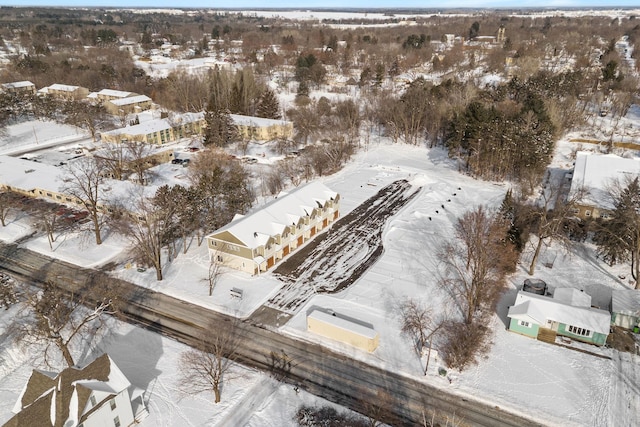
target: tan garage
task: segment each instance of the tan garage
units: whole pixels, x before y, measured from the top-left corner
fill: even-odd
[[[375,351],[379,344],[379,335],[370,324],[339,314],[329,310],[316,309],[307,315],[307,330],[316,334],[371,352]]]

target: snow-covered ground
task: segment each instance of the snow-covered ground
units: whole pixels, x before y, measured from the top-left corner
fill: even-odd
[[[398,179],[407,179],[421,192],[387,223],[383,237],[385,251],[378,261],[353,285],[335,296],[317,295],[310,299],[287,324],[280,326],[281,332],[326,345],[361,360],[409,375],[469,398],[481,399],[493,405],[524,413],[549,425],[637,425],[640,405],[638,357],[592,347],[588,350],[611,356],[611,360],[547,344],[506,332],[506,311],[515,299],[516,289],[528,275],[526,254],[489,326],[494,330],[492,350],[475,365],[462,373],[449,371],[446,378],[437,374],[442,362],[433,357],[426,377],[422,374],[426,359],[418,359],[407,337],[400,335],[399,305],[410,295],[439,310],[446,305],[446,297],[435,287],[436,253],[438,246],[450,236],[454,222],[467,210],[479,204],[498,207],[509,184],[478,181],[457,173],[457,167],[442,150],[403,145],[373,138],[342,171],[321,181],[342,195],[342,215],[345,215],[384,186]],[[143,425],[293,425],[291,418],[299,402],[315,402],[312,397],[270,382],[261,374],[246,370],[242,380],[231,382],[223,392],[223,404],[213,406],[211,395],[187,396],[178,390],[176,372],[177,357],[184,347],[172,341],[127,325],[120,325],[100,344],[126,372],[132,372],[134,383],[146,388],[151,414]],[[165,264],[165,280],[157,283],[153,270],[141,272],[127,266],[130,258],[121,251],[123,240],[107,233],[104,244],[95,249],[88,231],[58,239],[52,252],[44,236],[36,235],[21,243],[31,249],[86,266],[117,262],[116,274],[138,284],[220,311],[245,317],[278,292],[282,284],[268,273],[255,277],[232,271],[225,273],[210,298],[207,283],[208,256],[206,247],[191,240],[186,253]],[[626,286],[616,277],[627,269],[623,266],[608,267],[597,260],[590,245],[579,245],[568,254],[552,246],[541,257],[554,260],[552,269],[539,265],[535,276],[544,280],[552,287],[571,286],[595,291]],[[305,314],[313,306],[330,308],[372,324],[380,336],[380,346],[372,355],[306,332]],[[11,311],[0,316],[0,402],[0,421],[5,420],[31,369],[31,359],[7,342],[4,333]],[[10,217],[8,227],[0,227],[0,240],[13,241],[32,232],[28,217]],[[570,169],[573,143],[562,140],[553,166]],[[265,153],[261,160],[264,166],[275,158],[267,146],[251,147],[252,154]],[[232,298],[229,291],[233,286],[243,290],[243,300]],[[229,415],[242,406],[245,415]],[[120,359],[131,353],[132,360]]]

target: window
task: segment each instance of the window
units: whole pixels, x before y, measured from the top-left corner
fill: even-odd
[[[588,217],[592,216],[591,215],[591,210],[586,210],[585,212],[585,216]]]
[[[576,335],[588,337],[591,336],[591,331],[586,329],[573,326],[569,326],[568,329],[569,332],[574,334]]]
[[[116,416],[114,419],[114,425],[115,427],[119,427],[121,426],[119,418],[119,416]]]
[[[610,218],[610,214],[606,212],[604,212],[601,214],[601,218],[604,219],[608,219]]]
[[[219,262],[223,262],[223,259],[221,255],[217,255],[216,258],[217,261]]]
[[[519,323],[520,326],[523,326],[528,328],[530,327],[530,323],[526,321],[520,320]]]
[[[96,403],[96,399],[94,395],[91,395],[90,398],[90,402],[92,406],[95,406],[97,402]]]
[[[116,408],[116,403],[115,398],[110,400],[110,406],[111,410],[115,410]]]

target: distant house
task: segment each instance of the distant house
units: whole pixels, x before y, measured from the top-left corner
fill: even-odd
[[[609,196],[608,188],[616,181],[624,184],[627,177],[640,176],[640,158],[625,158],[614,155],[603,155],[586,152],[578,152],[576,156],[575,165],[571,180],[570,194],[577,194],[581,191],[587,192],[583,198],[576,207],[574,213],[581,218],[600,218],[607,219],[614,207]]]
[[[273,201],[254,213],[245,216],[239,215],[230,223],[206,237],[211,261],[252,274],[267,271],[279,260],[288,255],[322,230],[330,226],[339,216],[340,195],[322,184],[314,182],[288,193],[282,193]]]
[[[3,91],[14,94],[19,95],[30,95],[36,93],[36,87],[32,82],[28,81],[20,81],[18,82],[5,83],[1,85]]]
[[[117,90],[111,89],[103,89],[98,92],[96,92],[95,96],[98,101],[104,102],[118,99],[122,99],[131,97],[138,96],[138,94],[131,92]]]
[[[257,117],[231,114],[231,117],[239,132],[243,137],[252,140],[259,140],[264,141],[280,139],[291,139],[293,136],[293,123],[288,121],[269,119]]]
[[[15,415],[3,426],[12,427],[36,426],[41,427],[94,427],[111,426],[122,427],[135,425],[148,414],[142,398],[143,391],[134,388],[108,355],[104,354],[83,368],[71,367],[59,373],[55,373],[37,370],[33,371],[14,408]]]
[[[43,93],[55,98],[65,100],[79,100],[87,98],[89,94],[89,90],[86,88],[78,86],[59,84],[54,84],[40,90],[39,93]]]
[[[632,289],[626,289],[622,290],[612,290],[612,303],[611,307],[612,319],[612,324],[624,328],[631,330],[640,325],[640,290]]]
[[[601,346],[605,344],[610,329],[611,317],[610,312],[590,307],[591,297],[585,293],[575,289],[565,288],[557,288],[553,297],[545,296],[523,291],[518,292],[514,305],[509,308],[508,315],[510,319],[509,330],[524,335],[546,341],[554,342],[556,334],[577,340]]]
[[[176,117],[152,120],[135,125],[109,131],[101,134],[101,141],[106,142],[138,141],[150,144],[164,144],[173,142],[195,135],[201,135],[202,131],[205,126],[204,113],[186,113]]]
[[[126,115],[148,110],[152,108],[152,99],[145,95],[134,96],[109,100],[104,102],[104,107],[110,114],[117,115]]]

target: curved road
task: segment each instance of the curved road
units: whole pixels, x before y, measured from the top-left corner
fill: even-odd
[[[397,372],[391,372],[332,351],[317,344],[290,337],[181,300],[106,276],[103,272],[85,269],[11,245],[0,244],[0,269],[36,281],[52,280],[69,291],[80,291],[85,283],[96,278],[105,279],[119,288],[123,313],[132,321],[191,345],[196,345],[205,330],[210,335],[218,333],[208,325],[221,325],[220,331],[234,330],[237,339],[236,350],[238,362],[270,372],[278,379],[295,384],[313,394],[365,414],[371,414],[379,420],[391,425],[422,425],[424,419],[429,420],[434,410],[437,420],[444,425],[447,417],[455,416],[456,421],[462,420],[461,426],[516,426],[520,427],[537,426],[541,424],[497,407],[460,397]]]

